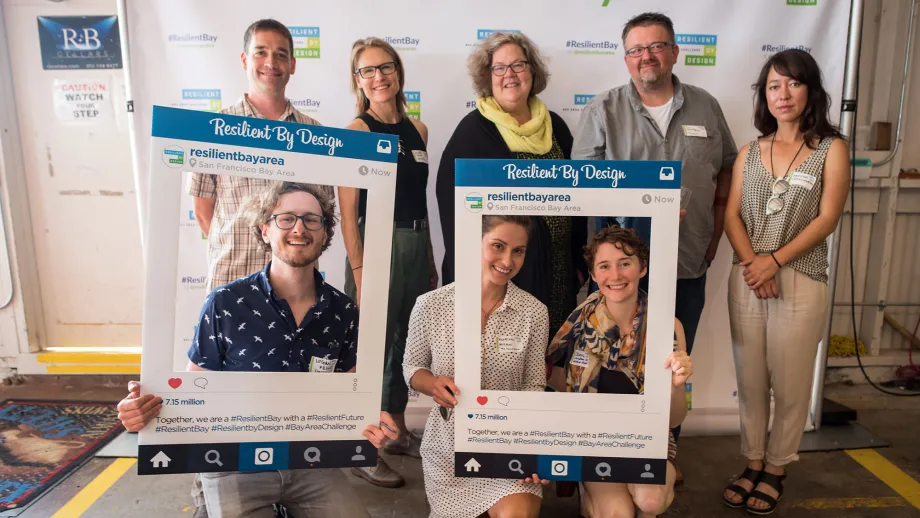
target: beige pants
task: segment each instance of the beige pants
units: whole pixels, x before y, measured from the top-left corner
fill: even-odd
[[[776,466],[782,466],[799,459],[797,453],[807,416],[817,347],[822,338],[828,302],[827,285],[790,268],[783,268],[776,275],[780,295],[778,299],[758,299],[744,282],[742,267],[734,265],[730,273],[728,302],[734,360],[737,375],[740,412],[742,452],[748,459],[765,461]],[[771,395],[772,388],[774,399],[774,413],[772,427],[768,437]]]

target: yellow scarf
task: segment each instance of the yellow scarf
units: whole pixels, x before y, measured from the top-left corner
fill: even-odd
[[[522,126],[510,115],[503,110],[494,97],[481,98],[477,99],[477,108],[484,117],[495,124],[503,140],[512,152],[522,152],[540,155],[548,153],[552,147],[552,125],[549,111],[541,100],[534,95],[529,101],[529,108],[531,112],[531,119]]]

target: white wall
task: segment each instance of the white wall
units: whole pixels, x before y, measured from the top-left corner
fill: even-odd
[[[87,0],[58,3],[42,1],[4,0],[4,34],[9,42],[15,42],[9,58],[21,147],[7,151],[22,154],[21,168],[9,173],[25,179],[25,200],[29,208],[26,218],[31,221],[31,232],[23,231],[19,237],[31,244],[35,253],[20,256],[20,263],[34,263],[39,277],[28,284],[37,291],[37,305],[45,323],[35,320],[31,346],[125,346],[138,345],[141,318],[142,266],[128,135],[124,116],[123,75],[121,70],[43,70],[39,43],[37,15],[113,15],[117,6],[110,0]],[[107,82],[111,94],[110,109],[121,117],[111,117],[108,124],[73,125],[59,120],[54,102],[54,80]]]

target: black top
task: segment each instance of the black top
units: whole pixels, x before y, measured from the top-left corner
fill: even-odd
[[[597,392],[607,394],[627,394],[636,395],[640,393],[636,387],[624,373],[617,370],[612,370],[602,367],[600,371],[598,382]]]
[[[400,122],[392,125],[380,122],[366,113],[357,118],[366,123],[371,132],[395,135],[399,137],[397,169],[396,196],[394,210],[394,221],[409,221],[427,217],[427,184],[429,173],[428,160],[426,146],[420,134],[408,117],[404,116]],[[359,198],[359,217],[366,217],[367,191],[361,188]]]
[[[503,140],[495,124],[488,120],[478,110],[474,110],[461,120],[447,144],[441,157],[436,182],[436,194],[438,203],[441,227],[445,246],[445,254],[442,266],[442,281],[444,285],[454,281],[454,251],[455,223],[454,219],[455,175],[455,160],[464,158],[477,159],[513,159],[514,155]],[[562,118],[550,111],[553,135],[560,146],[566,159],[570,159],[573,140],[572,134]],[[528,252],[521,272],[517,275],[527,277],[527,270],[535,264],[531,259],[531,253],[537,252],[537,247],[528,246]],[[532,294],[526,283],[515,277],[515,284]],[[549,229],[541,228],[546,237],[548,240]],[[585,223],[585,242],[587,232]]]

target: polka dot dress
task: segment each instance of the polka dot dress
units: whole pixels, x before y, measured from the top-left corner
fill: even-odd
[[[520,337],[524,344],[523,351],[499,353],[494,347],[483,347],[486,352],[481,378],[482,390],[544,391],[545,382],[544,356],[548,335],[548,314],[546,306],[510,282],[505,299],[488,320],[482,344],[494,343],[497,336]],[[505,496],[517,493],[530,493],[542,497],[542,488],[533,484],[518,484],[516,480],[454,477],[454,413],[448,422],[443,421],[436,405],[428,416],[421,448],[426,493],[431,507],[431,518],[474,518],[486,511]],[[411,315],[403,366],[407,384],[418,370],[427,369],[437,376],[454,377],[455,330],[454,319],[455,284],[450,284],[419,297]],[[460,351],[461,354],[478,354],[480,351]]]
[[[821,140],[818,146],[805,161],[789,173],[790,189],[780,196],[784,202],[782,210],[770,215],[766,215],[766,204],[771,196],[774,177],[764,166],[759,141],[755,140],[749,146],[742,187],[741,215],[755,253],[759,255],[778,250],[790,242],[818,216],[818,208],[823,188],[823,169],[828,150],[834,139],[828,137]],[[823,283],[827,283],[828,251],[826,239],[809,252],[785,265]],[[738,264],[739,260],[735,254],[734,263]]]

